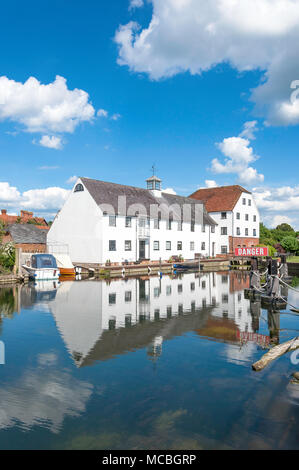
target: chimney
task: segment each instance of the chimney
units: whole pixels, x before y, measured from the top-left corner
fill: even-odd
[[[21,218],[32,219],[33,217],[33,212],[30,212],[25,210],[21,210],[20,214],[21,216]]]
[[[7,214],[7,210],[3,209],[2,208],[1,213],[2,215],[6,215]]]

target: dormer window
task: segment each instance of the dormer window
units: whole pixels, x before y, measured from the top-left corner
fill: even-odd
[[[74,192],[80,192],[84,191],[84,189],[83,185],[79,183],[79,184],[76,185],[74,189]]]

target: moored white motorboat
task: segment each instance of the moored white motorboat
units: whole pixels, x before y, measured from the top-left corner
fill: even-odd
[[[38,280],[58,280],[60,273],[56,260],[54,256],[50,254],[36,254],[31,256],[31,259],[27,263],[22,266],[26,271],[31,279]]]

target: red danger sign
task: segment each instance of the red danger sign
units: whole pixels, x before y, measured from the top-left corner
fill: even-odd
[[[244,256],[248,257],[259,256],[268,256],[268,247],[253,247],[249,248],[235,248],[235,256]]]

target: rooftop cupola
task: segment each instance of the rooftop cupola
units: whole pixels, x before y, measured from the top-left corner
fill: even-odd
[[[161,184],[162,180],[156,176],[154,174],[153,176],[149,178],[146,180],[147,184],[147,189],[152,190],[156,190],[161,191]]]
[[[161,196],[161,192],[162,192],[161,186],[162,180],[155,175],[155,169],[153,165],[153,175],[149,178],[146,181],[147,185],[147,189],[153,192],[154,196],[159,197]]]

